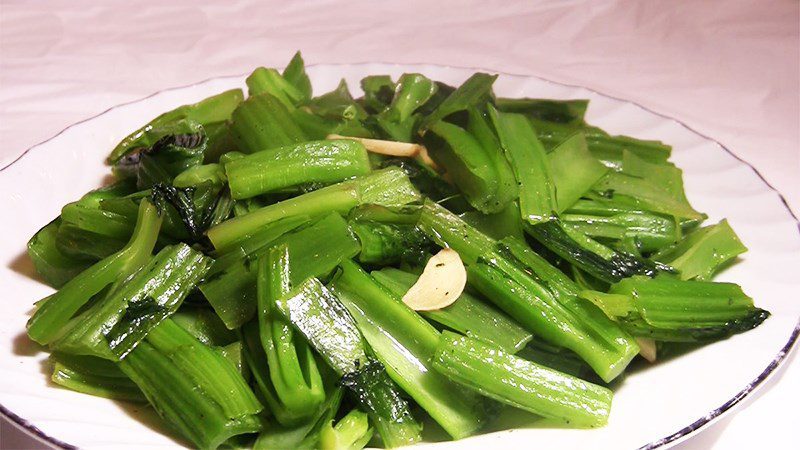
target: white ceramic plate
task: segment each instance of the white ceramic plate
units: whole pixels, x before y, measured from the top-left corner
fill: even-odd
[[[779,366],[796,341],[800,307],[795,294],[800,288],[797,270],[800,265],[800,236],[797,223],[780,197],[751,167],[714,142],[695,133],[683,125],[632,104],[577,87],[567,86],[531,77],[502,75],[494,87],[502,97],[591,98],[587,121],[614,133],[664,141],[674,146],[673,161],[684,170],[686,191],[692,204],[714,222],[726,216],[750,251],[718,278],[740,283],[746,292],[773,315],[757,329],[632,373],[616,385],[609,426],[593,430],[575,430],[523,424],[520,428],[481,435],[461,441],[434,445],[444,448],[592,448],[597,449],[652,448],[674,444],[725,413],[755,389]],[[99,186],[110,171],[102,162],[110,149],[125,135],[161,112],[234,87],[244,87],[244,77],[228,77],[165,91],[136,102],[116,107],[96,117],[72,126],[48,141],[33,148],[0,172],[0,237],[0,284],[5,294],[0,306],[0,402],[2,413],[53,445],[87,448],[136,448],[173,447],[177,445],[150,409],[75,393],[52,385],[43,363],[47,355],[25,338],[25,325],[32,303],[53,291],[34,278],[32,265],[24,252],[28,237],[58,214],[62,205]],[[370,74],[420,72],[432,78],[457,85],[476,70],[420,65],[361,64],[316,66],[308,68],[316,93],[332,90],[343,76],[355,94],[361,77]]]

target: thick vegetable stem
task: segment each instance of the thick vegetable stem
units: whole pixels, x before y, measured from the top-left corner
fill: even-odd
[[[95,295],[117,280],[124,279],[144,265],[149,258],[155,245],[161,222],[161,218],[155,206],[145,199],[140,204],[136,228],[127,246],[120,251],[102,260],[69,281],[56,293],[45,299],[28,322],[28,334],[31,339],[41,344],[47,344],[57,337],[73,315]]]
[[[310,278],[287,296],[277,301],[278,310],[303,334],[334,370],[343,377],[342,382],[356,398],[363,409],[367,411],[383,442],[388,448],[409,445],[420,440],[421,427],[412,416],[396,385],[388,376],[383,365],[367,355],[366,345],[351,315],[335,296],[316,279]]]
[[[466,392],[432,370],[429,362],[438,341],[438,332],[420,316],[406,306],[353,262],[347,261],[341,264],[342,272],[333,284],[334,292],[354,317],[359,329],[393,380],[439,423],[450,435],[457,439],[471,435],[481,427],[483,422],[481,399]]]
[[[561,420],[574,427],[593,427],[605,425],[610,412],[612,392],[608,389],[520,358],[478,340],[444,331],[431,363],[435,369],[455,381],[495,400],[547,417]]]
[[[394,168],[388,168],[352,180],[339,183],[265,207],[242,216],[231,219],[209,230],[207,234],[217,251],[223,252],[255,233],[262,227],[287,216],[305,215],[311,217],[317,217],[332,212],[344,214],[360,204],[377,204],[387,206],[400,206],[420,199],[419,194],[402,170]]]

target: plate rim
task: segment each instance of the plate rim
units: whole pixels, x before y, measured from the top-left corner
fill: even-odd
[[[520,78],[532,78],[558,86],[583,89],[596,95],[632,105],[678,125],[688,131],[714,144],[751,170],[768,189],[777,195],[783,206],[793,220],[798,233],[800,233],[800,221],[782,193],[769,182],[757,168],[715,139],[699,131],[680,120],[654,110],[635,101],[602,92],[596,89],[577,84],[557,81],[535,74],[523,74],[477,67],[446,65],[426,63],[402,63],[369,61],[353,63],[322,63],[310,64],[305,67],[369,66],[376,65],[403,67],[425,67],[495,73],[499,75]],[[787,341],[763,371],[730,399],[684,427],[664,437],[640,446],[637,450],[650,450],[670,447],[695,435],[715,422],[725,413],[731,410],[748,398],[783,367],[786,359],[797,346],[797,342],[800,335],[800,316]],[[244,78],[248,72],[237,74],[216,76],[183,85],[161,89],[143,97],[114,105],[96,114],[71,124],[50,137],[29,147],[1,168],[0,174],[14,165],[32,151],[50,142],[75,127],[91,121],[112,111],[145,101],[162,93],[190,88],[223,79]],[[0,415],[21,430],[42,442],[59,449],[72,450],[77,447],[45,433],[32,423],[0,404]]]

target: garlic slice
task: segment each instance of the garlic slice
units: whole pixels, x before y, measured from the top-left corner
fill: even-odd
[[[440,309],[448,306],[455,302],[464,290],[467,279],[466,270],[458,253],[451,249],[445,248],[432,257],[428,261],[422,274],[414,285],[407,291],[402,300],[405,304],[416,311],[427,311]]]
[[[357,141],[362,143],[368,151],[375,153],[386,155],[404,157],[415,157],[425,148],[420,144],[382,140],[344,136],[333,134],[329,134],[325,139],[348,139]],[[424,154],[428,155],[426,149]]]
[[[635,338],[640,348],[639,354],[647,360],[648,362],[653,363],[656,361],[657,357],[656,353],[657,351],[655,340],[648,338],[637,337]]]

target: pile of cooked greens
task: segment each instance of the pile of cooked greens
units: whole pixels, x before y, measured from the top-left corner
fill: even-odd
[[[399,447],[420,441],[423,419],[457,440],[478,433],[505,408],[518,408],[577,427],[604,426],[612,406],[610,384],[639,354],[651,362],[671,346],[709,342],[754,328],[768,317],[736,284],[710,281],[717,272],[746,250],[726,221],[703,226],[704,216],[685,199],[681,170],[668,161],[671,148],[660,142],[611,135],[584,122],[588,101],[496,97],[492,88],[496,76],[477,72],[457,88],[411,72],[396,79],[380,74],[361,79],[362,98],[353,98],[344,80],[335,90],[315,97],[299,52],[283,72],[259,67],[247,79],[247,99],[238,88],[162,114],[121,141],[108,157],[116,181],[64,206],[59,216],[33,236],[27,249],[41,277],[58,291],[40,301],[28,324],[28,335],[51,351],[54,383],[76,391],[114,399],[149,403],[175,433],[196,447],[323,448]]]

